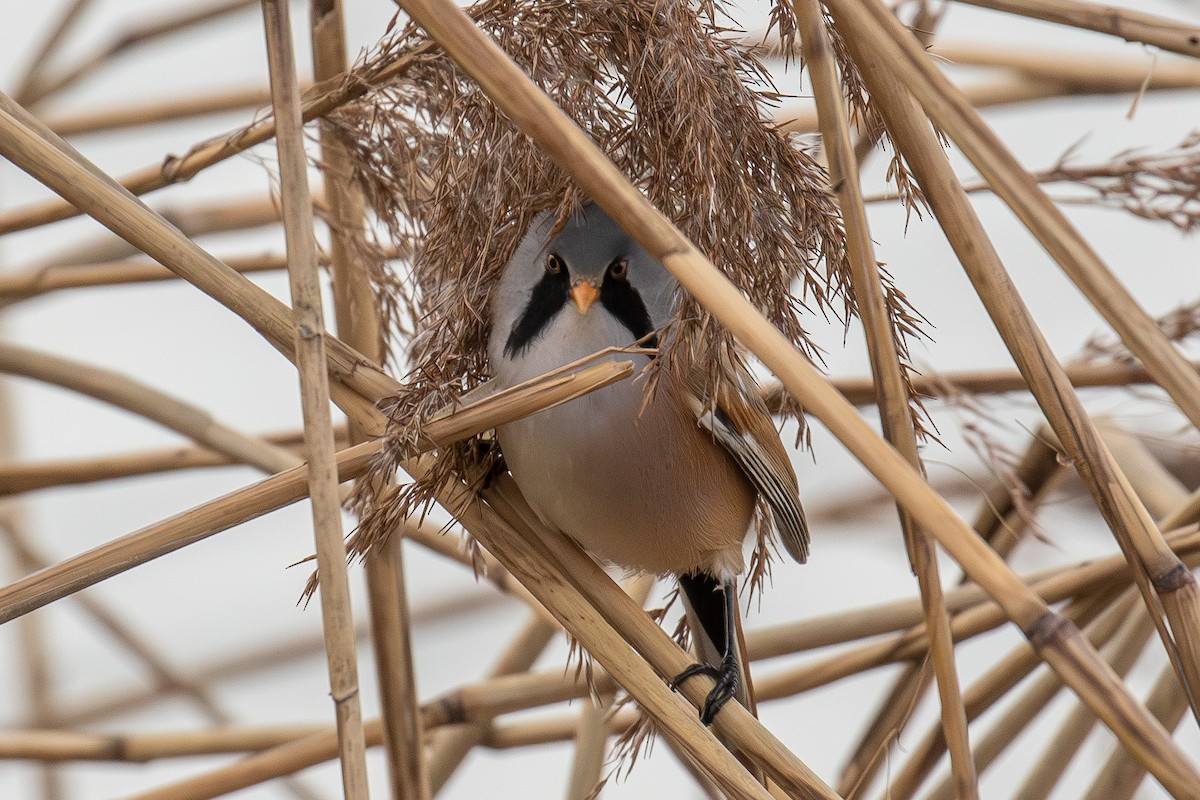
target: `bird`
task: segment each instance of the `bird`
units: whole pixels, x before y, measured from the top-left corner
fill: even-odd
[[[656,356],[660,333],[671,319],[678,291],[677,279],[597,204],[587,200],[560,225],[551,209],[537,214],[506,266],[492,295],[488,358],[498,388],[507,388],[607,348],[641,347],[607,357],[635,360],[635,375],[570,402],[497,427],[496,434],[504,464],[527,503],[544,523],[569,537],[598,559],[632,572],[676,576],[698,661],[671,682],[673,689],[695,674],[707,674],[717,681],[701,708],[701,721],[710,725],[721,707],[733,697],[753,711],[739,643],[737,580],[745,567],[743,551],[760,498],[767,503],[784,549],[798,562],[807,561],[809,538],[794,471],[770,414],[746,376],[722,383],[713,404],[701,397],[705,383],[699,366],[681,377],[663,369],[652,394],[645,391],[644,369]]]

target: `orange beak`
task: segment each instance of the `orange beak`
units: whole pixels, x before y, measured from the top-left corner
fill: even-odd
[[[593,283],[589,281],[580,280],[573,283],[570,290],[571,296],[581,314],[586,315],[591,306],[599,299],[600,293],[600,289]]]

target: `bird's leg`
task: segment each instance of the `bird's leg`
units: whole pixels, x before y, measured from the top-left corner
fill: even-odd
[[[734,580],[721,581],[710,575],[700,573],[681,576],[679,581],[689,608],[694,637],[697,641],[697,650],[708,662],[694,664],[674,678],[670,685],[674,690],[687,679],[699,674],[708,675],[716,681],[716,685],[707,696],[701,710],[701,721],[707,725],[711,724],[720,708],[737,693],[742,678],[736,643],[736,589]]]

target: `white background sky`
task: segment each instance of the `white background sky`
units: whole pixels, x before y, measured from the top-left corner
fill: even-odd
[[[290,366],[234,316],[182,282],[61,293],[14,307],[3,316],[3,334],[13,341],[123,371],[211,410],[220,419],[246,431],[273,431],[299,424],[296,379]],[[319,610],[295,606],[308,571],[286,567],[312,550],[307,508],[302,503],[120,576],[90,592],[123,616],[185,673],[235,653],[320,630]],[[910,595],[914,590],[891,509],[875,503],[867,514],[830,518],[830,505],[878,493],[873,481],[816,425],[813,454],[796,457],[803,495],[814,519],[814,555],[809,566],[777,565],[773,585],[747,623],[752,627]],[[936,225],[915,220],[905,229],[902,212],[879,205],[870,211],[879,256],[933,327],[933,340],[915,352],[918,363],[944,370],[1011,365]],[[68,92],[54,108],[90,108],[221,87],[266,83],[260,16],[253,8],[179,38],[138,48]],[[1080,140],[1079,163],[1098,162],[1129,146],[1166,149],[1198,125],[1196,91],[1153,94],[1127,120],[1131,97],[1079,99],[986,112],[987,120],[1031,168],[1047,166]],[[49,557],[64,558],[258,479],[249,468],[231,468],[37,493],[28,504],[28,525]],[[13,382],[22,458],[43,459],[132,451],[180,442],[175,434],[84,398],[26,381]],[[1109,211],[1069,207],[1068,214],[1153,315],[1197,297],[1195,242],[1168,228]],[[762,718],[806,762],[831,783],[892,672],[883,670],[763,707]],[[998,200],[980,195],[975,202],[1020,289],[1057,353],[1069,358],[1103,324]],[[56,700],[66,709],[151,681],[144,671],[68,601],[35,613],[50,639]],[[479,679],[526,616],[515,602],[494,602],[449,623],[419,626],[414,641],[421,698]],[[217,684],[220,706],[247,725],[332,720],[322,655],[316,654],[283,668]],[[444,793],[449,798],[561,797],[571,757],[568,746],[549,746],[516,752],[474,754]],[[122,175],[247,121],[243,112],[114,135],[79,137],[75,144],[107,172]],[[939,31],[946,40],[1002,42],[1031,47],[1137,56],[1143,47],[955,5]],[[86,800],[126,795],[224,762],[201,758],[136,765],[80,764],[67,769],[67,797]],[[1079,504],[1069,502],[1045,515],[1048,542],[1028,542],[1015,559],[1019,571],[1115,551],[1115,546],[1097,519],[1080,525]],[[0,88],[10,91],[65,2],[24,3],[8,1],[0,34]],[[203,200],[266,194],[270,179],[254,156],[231,160],[150,199],[155,208],[177,207]],[[88,14],[57,64],[82,56],[139,20],[187,3],[144,0],[100,0]],[[98,234],[98,224],[77,220],[0,239],[0,271],[17,271]],[[454,597],[487,595],[461,570],[409,548],[409,588],[416,610]],[[661,746],[606,798],[679,797],[679,767]],[[0,725],[22,726],[24,689],[16,625],[0,626]],[[858,333],[814,317],[810,322],[834,375],[864,375],[868,366]],[[202,726],[204,719],[182,699],[98,723],[96,730],[167,730]],[[378,40],[395,7],[384,0],[348,1],[351,53]],[[953,432],[955,415],[940,415],[948,449],[927,449],[934,480],[982,472]],[[984,797],[1007,797],[1039,746],[1034,736],[985,774]],[[217,256],[282,249],[282,233],[266,229],[199,240]],[[1007,630],[960,648],[965,682],[1020,638]],[[18,170],[0,162],[0,208],[19,206],[50,194]],[[1159,407],[1090,394],[1092,406],[1171,430],[1176,418],[1148,419]],[[0,798],[34,797],[34,772],[26,766],[0,762]],[[1109,738],[1096,734],[1072,767],[1067,786],[1082,788],[1107,752]],[[1032,424],[1031,402],[998,405],[1001,433],[1019,447],[1022,427]],[[335,766],[306,771],[304,781],[330,798],[339,791]],[[368,649],[360,660],[364,707],[373,716],[377,694]],[[294,8],[299,65],[309,64],[304,3]],[[1200,20],[1194,4],[1154,2],[1140,8]],[[924,706],[900,746],[917,742],[931,713]],[[286,300],[284,277],[270,274],[253,280]],[[370,754],[375,796],[385,796],[378,752]],[[239,794],[254,800],[289,796],[272,786]],[[565,647],[556,645],[540,663],[548,667],[563,664]],[[1184,745],[1200,753],[1195,727],[1185,720]],[[1159,664],[1146,664],[1132,678],[1144,688]],[[794,73],[781,77],[781,90],[801,95]],[[761,8],[746,11],[747,29],[761,26]],[[963,514],[974,514],[977,498],[963,498]],[[356,612],[365,610],[355,568]],[[1139,798],[1164,796],[1148,783]],[[865,177],[871,187],[882,179],[875,168]],[[757,672],[767,675],[781,665],[767,662]]]

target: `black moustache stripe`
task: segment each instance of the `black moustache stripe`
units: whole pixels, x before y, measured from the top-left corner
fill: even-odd
[[[644,303],[640,295],[626,279],[607,276],[601,286],[600,301],[603,306],[632,333],[635,341],[649,337],[641,344],[646,347],[657,348],[657,338],[653,334],[654,328]]]
[[[505,356],[511,359],[519,355],[533,343],[569,300],[570,278],[566,269],[555,273],[547,271],[535,286],[528,304],[514,326],[506,342],[504,350]],[[642,344],[647,347],[657,348],[657,338],[653,334],[654,328],[644,303],[636,290],[623,278],[616,278],[606,275],[601,287],[599,303],[631,332],[635,341],[648,337]]]
[[[504,352],[507,357],[511,359],[528,348],[554,317],[565,305],[569,298],[570,279],[566,269],[561,269],[557,273],[546,271],[541,279],[535,286],[528,304],[513,328],[506,342]]]

